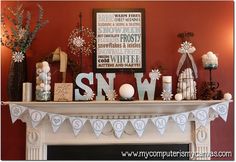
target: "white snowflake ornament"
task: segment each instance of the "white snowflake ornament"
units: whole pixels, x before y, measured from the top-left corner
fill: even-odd
[[[149,75],[152,80],[159,80],[162,74],[160,73],[159,69],[153,69]]]
[[[192,46],[192,44],[193,43],[186,41],[182,43],[180,48],[178,50],[179,53],[183,54],[187,53],[190,54],[194,52],[196,51],[194,50],[196,50],[194,46]]]
[[[93,99],[95,95],[93,91],[91,92],[84,92],[84,95],[82,96],[85,96],[86,100],[93,100]]]
[[[12,60],[13,58],[14,62],[18,62],[18,63],[23,61],[25,57],[23,53],[21,52],[14,52],[12,55]]]
[[[114,101],[118,95],[117,94],[115,90],[108,90],[108,92],[106,94],[107,99],[110,101]]]
[[[161,95],[164,101],[168,101],[171,100],[171,99],[173,95],[171,92],[164,90],[163,91]]]
[[[80,47],[82,47],[85,42],[84,39],[83,40],[80,36],[78,37],[74,37],[73,40],[73,45],[79,48]]]
[[[18,36],[21,41],[22,37],[23,39],[26,33],[26,29],[22,28],[20,28],[19,31]]]

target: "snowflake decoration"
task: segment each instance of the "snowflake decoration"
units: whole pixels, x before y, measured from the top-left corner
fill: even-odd
[[[191,45],[193,44],[187,41],[186,41],[182,43],[180,49],[179,47],[178,52],[182,54],[186,54],[186,53],[190,54],[194,52],[196,51],[194,50],[196,50],[194,46]]]
[[[150,74],[150,78],[153,80],[159,80],[161,75],[162,75],[159,70],[160,69],[153,69]]]
[[[88,55],[92,54],[95,49],[95,37],[94,32],[89,29],[82,26],[80,30],[80,28],[75,28],[71,33],[68,40],[68,46],[70,50],[71,53],[75,55],[82,55],[80,54]]]
[[[75,37],[73,40],[74,47],[75,46],[79,48],[82,47],[85,41],[79,36],[80,37]]]
[[[95,95],[93,91],[91,92],[84,92],[84,95],[83,95],[86,99],[87,100],[93,100],[93,99]]]
[[[12,58],[14,61],[15,62],[22,62],[23,61],[25,57],[23,53],[21,52],[14,52],[12,56]]]
[[[24,38],[24,37],[26,33],[26,29],[22,28],[20,28],[19,31],[18,36],[20,41],[22,38]]]
[[[163,91],[161,95],[164,101],[168,101],[171,100],[171,99],[173,95],[171,92],[164,90]]]
[[[110,101],[114,101],[118,95],[117,94],[115,90],[108,90],[108,92],[106,94],[107,99]]]

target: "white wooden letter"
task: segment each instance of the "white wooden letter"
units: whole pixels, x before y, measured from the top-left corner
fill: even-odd
[[[148,99],[149,100],[154,100],[154,97],[156,85],[156,80],[151,79],[150,84],[146,78],[143,82],[142,84],[141,80],[143,76],[143,73],[135,73],[135,75],[137,86],[139,98],[139,100],[144,100],[145,91],[146,93],[147,91]],[[151,74],[152,73],[149,73],[149,78]]]
[[[108,82],[110,83],[107,83],[106,81],[100,73],[96,73],[97,85],[97,93],[96,100],[105,100],[105,96],[102,95],[102,89],[106,94],[108,91],[109,90],[113,90],[114,88],[114,83],[115,73],[107,73],[106,76],[108,78]]]
[[[81,73],[77,75],[76,80],[76,84],[79,88],[83,89],[86,93],[93,93],[93,91],[89,86],[85,85],[82,81],[83,78],[87,78],[89,81],[90,86],[92,83],[93,85],[93,74],[91,71],[90,73],[86,74],[88,73]],[[75,100],[87,100],[85,95],[84,97],[84,94],[80,94],[79,89],[75,89]]]

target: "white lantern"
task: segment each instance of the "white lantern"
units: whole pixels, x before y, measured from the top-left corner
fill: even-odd
[[[128,84],[124,84],[120,87],[119,92],[120,96],[124,99],[131,99],[133,97],[134,93],[134,89],[132,85]]]

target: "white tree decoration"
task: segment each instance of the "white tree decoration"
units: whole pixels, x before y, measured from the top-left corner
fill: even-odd
[[[171,100],[171,99],[173,95],[171,92],[164,90],[163,91],[161,95],[164,101],[166,101]]]
[[[115,90],[108,90],[108,92],[106,94],[107,99],[110,101],[114,101],[118,95],[117,94]]]
[[[160,73],[159,69],[152,69],[151,73],[150,74],[150,78],[153,80],[159,80],[162,74]]]
[[[23,61],[25,57],[23,53],[21,52],[13,52],[12,57],[12,58],[14,62],[18,62],[18,63]]]

